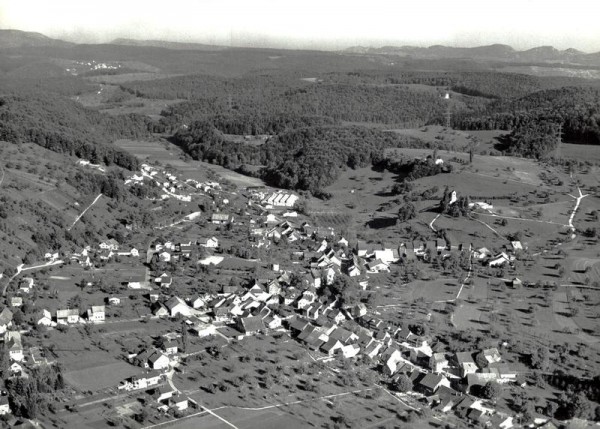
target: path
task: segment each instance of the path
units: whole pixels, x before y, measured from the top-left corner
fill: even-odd
[[[429,225],[430,229],[435,233],[437,233],[437,230],[435,229],[433,225],[435,221],[439,218],[441,214],[438,214],[431,222]]]
[[[461,293],[465,285],[471,276],[472,272],[472,253],[470,253],[469,256],[469,269],[467,275],[464,279],[455,298],[446,300],[442,300],[434,301],[435,303],[454,302],[458,299],[459,299]]]
[[[2,186],[3,181],[5,177],[5,170],[1,165],[0,168],[1,173],[2,171],[2,176],[0,178],[0,186]]]
[[[528,221],[540,223],[544,223],[554,225],[563,226],[569,226],[568,224],[564,224],[557,222],[552,221],[548,221],[537,219],[526,218],[510,216],[503,215],[499,215],[494,213],[477,213],[480,215],[493,217],[505,219],[509,219],[523,221]]]
[[[67,231],[70,231],[72,228],[81,218],[99,199],[102,195],[102,193],[100,193],[88,207],[77,217],[71,226],[67,228]]]
[[[569,194],[569,196],[575,199],[576,199],[576,203],[571,214],[569,219],[568,226],[574,231],[575,229],[573,225],[573,220],[577,210],[578,210],[580,204],[582,199],[588,196],[589,196],[589,194],[585,194],[585,195],[582,193],[580,188],[578,187],[579,196],[577,197],[574,196]]]
[[[181,219],[169,225],[168,225],[156,227],[154,228],[160,230],[162,229],[171,227],[175,226],[184,222],[191,221],[195,219],[201,215],[203,213],[200,211],[197,212],[194,212],[185,216]]]

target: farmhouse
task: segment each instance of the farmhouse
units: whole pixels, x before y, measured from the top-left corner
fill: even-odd
[[[19,291],[23,293],[30,293],[33,289],[34,283],[34,279],[29,277],[25,277],[20,281],[19,286]]]
[[[457,352],[455,356],[456,362],[459,368],[461,377],[465,377],[468,374],[477,372],[478,368],[472,357],[472,352]]]
[[[190,330],[193,334],[199,337],[204,337],[216,334],[216,329],[214,325],[199,321],[195,323],[194,324]]]
[[[52,317],[50,312],[48,310],[44,309],[39,313],[38,314],[39,319],[38,317],[37,323],[38,325],[42,325],[47,327],[51,327],[56,326],[56,322],[52,321]]]
[[[56,315],[57,323],[62,324],[67,324],[78,323],[80,318],[78,309],[65,309],[63,310],[57,310]]]
[[[279,191],[272,194],[262,201],[263,204],[279,207],[293,207],[296,203],[299,197],[291,193],[282,191]]]
[[[89,309],[87,311],[87,317],[90,322],[104,322],[105,320],[105,307],[106,306],[103,305],[99,306],[93,306]]]

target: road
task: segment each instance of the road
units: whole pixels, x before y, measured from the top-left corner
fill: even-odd
[[[71,226],[67,228],[67,231],[70,231],[81,218],[99,199],[102,195],[101,193],[100,193],[89,206],[85,209],[83,211],[75,220]]]
[[[56,260],[58,261],[54,261],[39,265],[24,268],[24,263],[16,267],[17,272],[13,276],[9,278],[4,286],[2,293],[2,297],[6,295],[7,288],[12,281],[23,272],[26,271],[45,268],[56,265],[59,265],[65,262],[61,260]]]
[[[582,199],[589,195],[590,194],[585,194],[585,195],[582,193],[580,188],[578,187],[579,196],[577,197],[574,196],[569,194],[569,196],[570,196],[576,200],[576,203],[571,214],[569,219],[568,226],[574,231],[575,229],[573,225],[573,220],[576,213],[578,209]]]

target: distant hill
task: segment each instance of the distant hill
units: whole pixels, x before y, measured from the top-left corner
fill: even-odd
[[[117,38],[109,43],[115,45],[132,46],[157,47],[178,50],[191,50],[214,51],[221,51],[229,48],[222,46],[210,45],[198,43],[194,43],[176,42],[156,40],[138,40],[123,38]]]
[[[32,32],[28,32],[17,30],[0,29],[0,49],[5,49],[25,47],[41,47],[45,46],[64,47],[75,45],[72,43],[59,40],[50,38],[40,33]]]
[[[559,50],[551,46],[542,46],[523,51],[518,51],[508,45],[498,44],[469,48],[453,47],[438,45],[428,47],[402,46],[397,47],[387,46],[379,48],[365,47],[350,47],[343,52],[352,54],[381,55],[395,55],[399,56],[425,59],[440,58],[464,58],[507,62],[532,63],[559,63],[589,65],[600,67],[600,53],[588,54],[571,48],[564,50]]]

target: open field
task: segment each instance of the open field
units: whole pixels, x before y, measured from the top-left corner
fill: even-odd
[[[96,390],[100,390],[111,387],[115,387],[123,380],[133,375],[141,373],[141,369],[121,361],[111,363],[78,370],[67,371],[65,375],[65,381],[80,391]]]

